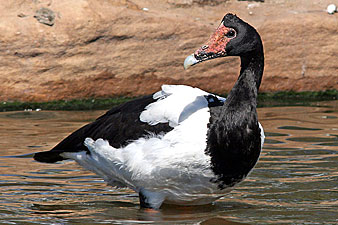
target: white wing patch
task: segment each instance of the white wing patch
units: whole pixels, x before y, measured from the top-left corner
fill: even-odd
[[[182,85],[163,85],[161,91],[157,92],[153,95],[153,98],[158,100],[155,103],[149,104],[141,114],[139,119],[143,122],[146,122],[151,125],[155,125],[159,123],[168,123],[169,121],[169,126],[175,127],[194,113],[201,109],[208,107],[208,102],[204,96],[211,94],[200,89],[188,86]],[[225,101],[225,98],[215,96],[221,101]]]

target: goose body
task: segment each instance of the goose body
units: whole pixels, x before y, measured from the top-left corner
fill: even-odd
[[[141,207],[158,209],[163,203],[189,205],[198,205],[210,203],[223,196],[247,176],[257,162],[264,140],[264,131],[257,119],[256,104],[256,98],[262,75],[264,58],[260,39],[258,33],[249,25],[234,15],[227,14],[220,25],[207,44],[186,59],[185,68],[209,59],[231,55],[237,55],[241,57],[241,73],[238,80],[226,99],[193,87],[182,85],[163,85],[161,90],[151,95],[136,99],[115,107],[93,122],[84,126],[70,135],[49,151],[36,153],[34,157],[37,161],[51,163],[71,158],[85,168],[101,176],[108,184],[118,187],[127,187],[139,193]],[[234,38],[241,38],[243,43],[236,43],[228,49]],[[251,40],[251,45],[244,49],[237,49],[244,47]]]

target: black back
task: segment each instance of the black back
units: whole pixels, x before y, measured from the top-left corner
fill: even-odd
[[[97,119],[93,122],[84,126],[71,134],[58,144],[51,150],[46,152],[39,152],[34,155],[34,159],[41,162],[53,163],[65,159],[59,154],[65,152],[74,152],[85,151],[89,152],[83,143],[84,143],[85,138],[89,137],[95,140],[99,138],[106,140],[108,140],[110,145],[116,148],[126,145],[130,141],[135,140],[150,133],[159,134],[162,132],[167,132],[173,129],[166,123],[162,123],[152,126],[140,121],[139,116],[146,106],[155,101],[151,94],[122,104],[113,108]]]

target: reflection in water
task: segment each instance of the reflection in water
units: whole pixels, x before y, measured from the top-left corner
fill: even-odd
[[[81,112],[51,112],[47,111],[33,112],[14,112],[0,113],[0,185],[0,224],[77,224],[133,224],[137,223],[144,224],[220,224],[330,224],[337,223],[338,189],[337,190],[338,172],[337,166],[338,158],[338,100],[330,102],[318,103],[318,107],[279,107],[259,109],[260,120],[264,127],[267,138],[259,163],[247,179],[224,198],[211,205],[190,207],[181,207],[164,205],[159,212],[149,212],[139,209],[138,198],[136,194],[127,189],[116,190],[109,187],[99,178],[90,172],[84,171],[76,164],[70,161],[57,164],[44,164],[33,161],[30,153],[49,149],[71,132],[100,115],[103,111]]]

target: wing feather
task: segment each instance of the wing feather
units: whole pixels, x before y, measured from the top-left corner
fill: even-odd
[[[161,123],[169,123],[169,126],[176,127],[180,123],[186,119],[195,112],[200,109],[208,107],[209,103],[205,97],[211,94],[200,89],[184,85],[163,85],[161,91],[157,92],[153,95],[153,98],[158,100],[156,102],[149,104],[141,114],[140,116],[140,120],[149,124],[154,125]],[[224,101],[225,99],[221,97],[216,96],[220,101]]]

